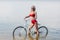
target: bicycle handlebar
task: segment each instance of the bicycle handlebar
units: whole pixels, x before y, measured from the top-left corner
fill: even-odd
[[[24,19],[25,23],[26,22],[31,19]]]

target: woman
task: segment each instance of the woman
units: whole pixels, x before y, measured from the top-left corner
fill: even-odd
[[[37,19],[36,21],[37,17],[37,13],[34,11],[36,10],[35,6],[32,6],[31,9],[31,11],[29,15],[24,18],[25,19],[29,17],[30,17],[31,21],[31,23],[29,27],[29,32],[33,26],[35,27],[35,31],[38,35],[38,30]]]

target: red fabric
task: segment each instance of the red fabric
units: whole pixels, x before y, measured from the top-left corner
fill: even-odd
[[[32,24],[35,24],[37,21],[38,20],[31,20]]]
[[[28,16],[35,17],[35,14],[31,14]]]

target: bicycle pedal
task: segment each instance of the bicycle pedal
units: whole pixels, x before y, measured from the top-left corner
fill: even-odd
[[[37,32],[34,32],[34,34],[37,34]]]

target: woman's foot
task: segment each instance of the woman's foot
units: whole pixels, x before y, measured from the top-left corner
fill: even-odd
[[[35,31],[34,30],[34,34],[39,34],[39,32]]]

